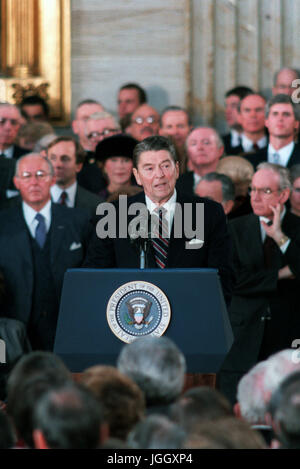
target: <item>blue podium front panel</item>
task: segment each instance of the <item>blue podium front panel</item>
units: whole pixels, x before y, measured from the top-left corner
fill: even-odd
[[[124,344],[112,331],[107,319],[107,306],[112,295],[123,285],[129,282],[148,282],[159,288],[167,297],[171,310],[171,318],[165,334],[174,341],[186,357],[188,372],[215,373],[219,370],[233,342],[232,332],[217,271],[213,269],[149,269],[145,270],[123,269],[71,269],[65,275],[54,349],[55,353],[61,357],[72,372],[80,372],[94,364],[115,365],[119,353]]]

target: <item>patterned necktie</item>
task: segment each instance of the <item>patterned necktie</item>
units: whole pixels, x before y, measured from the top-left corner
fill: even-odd
[[[66,192],[67,191],[63,191],[61,194],[59,201],[61,202],[58,202],[62,205],[66,205],[66,202],[68,195]]]
[[[154,213],[156,213],[151,216],[154,217],[152,244],[154,249],[156,263],[161,269],[165,268],[168,253],[169,241],[169,236],[168,223],[166,217],[166,209],[160,208],[155,209]]]
[[[35,218],[38,222],[38,224],[35,231],[35,238],[37,242],[41,249],[42,249],[45,243],[46,239],[47,232],[46,231],[45,217],[39,213],[37,213],[35,217]]]

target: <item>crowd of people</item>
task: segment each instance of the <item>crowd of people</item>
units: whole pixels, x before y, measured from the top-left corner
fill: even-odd
[[[3,447],[68,448],[239,448],[300,447],[298,378],[299,368],[296,347],[300,341],[300,311],[298,297],[300,274],[300,181],[299,105],[293,98],[293,82],[300,74],[292,68],[284,68],[275,73],[271,99],[245,86],[236,86],[225,94],[225,117],[229,132],[222,137],[214,126],[194,126],[187,109],[174,104],[159,112],[149,105],[146,91],[136,83],[123,84],[118,91],[116,114],[109,112],[103,103],[87,98],[77,104],[69,135],[58,135],[51,123],[51,110],[41,96],[26,97],[20,105],[0,102],[0,336],[7,344],[7,364],[1,364],[0,398],[3,402],[0,422]],[[139,255],[130,238],[118,235],[121,206],[119,197],[126,195],[126,210],[136,202],[144,204],[148,215],[162,230],[154,238],[147,256],[147,268],[217,268],[234,338],[233,344],[217,376],[216,389],[202,387],[185,390],[185,356],[168,338],[144,338],[124,347],[114,367],[99,363],[84,371],[78,384],[53,351],[64,273],[71,268],[139,268]],[[201,202],[204,208],[203,240],[182,225],[180,239],[173,233],[178,206],[184,215],[188,203],[192,208],[189,223],[195,229],[197,205]],[[105,201],[113,204],[118,215],[115,234],[101,237],[96,227],[105,219],[100,207]]]

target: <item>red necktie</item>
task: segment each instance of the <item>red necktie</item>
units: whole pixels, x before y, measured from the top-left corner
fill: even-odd
[[[62,205],[66,205],[67,194],[64,190],[61,194],[60,198],[60,202],[58,202]]]

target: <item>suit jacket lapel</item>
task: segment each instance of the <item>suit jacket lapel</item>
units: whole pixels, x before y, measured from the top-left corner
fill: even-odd
[[[65,229],[66,229],[64,217],[60,210],[56,210],[59,208],[54,204],[52,204],[51,211],[51,217],[50,240],[50,247],[51,253],[50,255],[51,265],[54,265],[57,258],[58,258],[60,249],[63,245],[63,241],[65,236]]]

